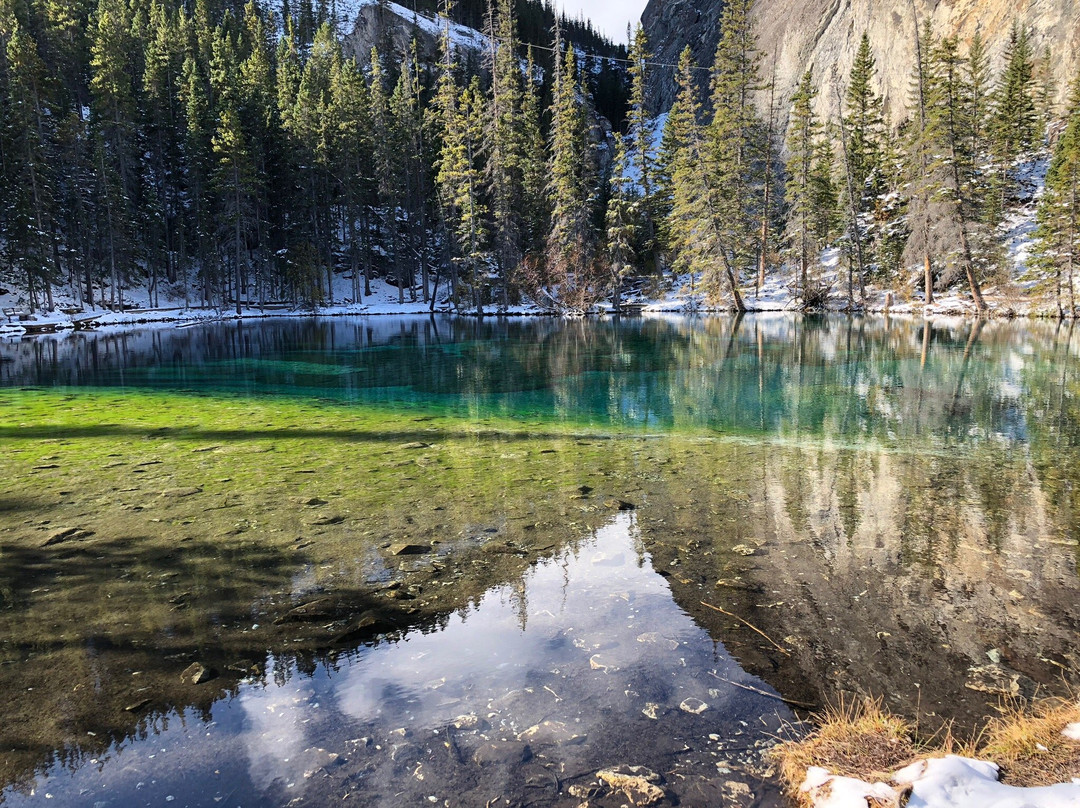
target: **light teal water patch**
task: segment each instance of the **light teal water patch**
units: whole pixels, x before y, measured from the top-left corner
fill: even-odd
[[[189,391],[221,396],[285,396],[400,409],[467,419],[529,419],[602,430],[747,435],[792,440],[871,441],[880,445],[936,448],[974,445],[984,441],[1028,442],[1027,391],[1054,379],[1048,363],[1067,372],[1076,362],[1069,335],[1049,326],[963,323],[936,326],[910,321],[767,318],[604,321],[600,322],[441,320],[268,321],[256,325],[216,324],[179,331],[81,337],[50,344],[4,346],[12,361],[0,364],[0,384]]]

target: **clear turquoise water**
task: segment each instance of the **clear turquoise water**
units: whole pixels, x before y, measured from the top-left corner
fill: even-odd
[[[989,440],[1028,441],[1032,407],[1069,384],[1077,362],[1071,331],[1055,325],[963,322],[932,325],[910,320],[749,318],[577,321],[370,318],[366,320],[296,321],[205,325],[178,330],[81,336],[61,341],[0,346],[0,385],[120,387],[248,396],[286,395],[342,402],[419,408],[477,418],[492,416],[563,421],[638,432],[692,431],[710,433],[820,438],[845,442],[924,443],[928,448]]]

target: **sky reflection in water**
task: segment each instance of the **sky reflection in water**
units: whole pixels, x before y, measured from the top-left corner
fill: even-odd
[[[780,702],[728,683],[767,688],[747,674],[674,603],[667,583],[642,549],[633,515],[626,512],[576,546],[531,568],[520,585],[493,589],[469,609],[450,616],[444,628],[357,650],[335,670],[320,669],[309,678],[284,661],[266,667],[280,671],[278,683],[244,683],[236,698],[216,704],[209,724],[190,714],[158,720],[147,735],[69,772],[54,766],[30,795],[5,792],[5,805],[93,805],[97,808],[146,805],[201,806],[339,802],[349,793],[351,805],[481,805],[493,795],[518,793],[532,781],[543,782],[537,794],[556,804],[555,782],[586,781],[596,769],[626,762],[708,778],[727,757],[724,748],[743,751],[791,716]],[[709,707],[698,716],[680,708],[682,704]]]

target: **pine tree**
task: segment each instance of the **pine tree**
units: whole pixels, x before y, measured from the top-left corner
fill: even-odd
[[[492,209],[495,253],[501,276],[501,298],[504,306],[509,304],[513,286],[517,286],[516,273],[523,259],[524,226],[522,213],[525,196],[524,173],[526,158],[526,133],[523,127],[524,90],[518,52],[517,24],[512,0],[498,0],[497,10],[489,11],[492,83],[485,136],[487,160],[487,187]]]
[[[991,102],[992,100],[990,60],[982,35],[977,31],[973,37],[969,47],[966,76],[968,87],[968,100],[964,112],[969,122],[971,142],[966,149],[977,163],[981,162],[987,150],[987,140]]]
[[[850,75],[844,109],[845,124],[848,135],[848,149],[852,180],[859,194],[858,208],[863,213],[879,190],[881,153],[881,140],[884,124],[882,101],[875,89],[876,63],[868,35],[864,32]]]
[[[648,65],[653,56],[649,53],[647,38],[643,27],[639,24],[634,32],[629,53],[631,88],[627,121],[632,142],[631,160],[637,175],[642,197],[640,207],[641,225],[644,242],[641,250],[643,258],[650,258],[660,268],[660,252],[657,236],[656,220],[662,214],[655,156],[655,124],[649,114],[647,94],[649,77]]]
[[[128,57],[133,50],[129,10],[124,0],[100,0],[93,21],[90,67],[91,106],[99,197],[102,201],[107,258],[109,268],[111,304],[123,306],[122,285],[128,281],[134,251],[133,226],[133,202],[138,196],[134,135],[136,127],[134,90]]]
[[[473,309],[482,316],[486,291],[482,278],[489,258],[487,249],[488,235],[486,219],[488,212],[481,197],[483,174],[478,160],[483,136],[483,116],[485,105],[477,77],[462,91],[456,103],[449,110],[444,122],[443,142],[437,177],[443,213],[454,242],[454,259],[462,271],[457,275],[467,285]]]
[[[755,298],[759,295],[766,282],[766,273],[775,253],[774,234],[777,229],[777,215],[775,199],[782,195],[782,171],[779,154],[783,145],[778,143],[780,126],[778,118],[780,114],[779,105],[777,100],[776,71],[774,63],[772,76],[769,85],[768,115],[761,143],[761,189],[760,232],[758,242],[758,269],[755,286]]]
[[[335,235],[330,207],[331,170],[333,138],[330,114],[330,77],[342,59],[341,49],[330,24],[326,22],[316,30],[309,55],[303,67],[295,101],[295,110],[287,118],[286,130],[290,135],[301,157],[302,170],[300,174],[305,192],[304,206],[304,227],[307,243],[313,248],[309,255],[318,256],[316,264],[325,278],[325,295],[330,304],[334,302],[333,282]]]
[[[397,266],[402,250],[398,217],[398,212],[403,203],[404,189],[402,165],[402,149],[390,104],[390,97],[386,85],[387,80],[379,51],[372,49],[369,77],[370,118],[372,129],[373,145],[372,162],[377,185],[378,207],[382,236],[392,265]],[[403,290],[399,285],[399,297],[403,297]]]
[[[245,244],[251,211],[251,201],[253,181],[251,165],[251,158],[237,112],[232,106],[227,106],[222,109],[219,122],[212,141],[213,153],[217,160],[217,169],[214,176],[214,184],[221,198],[221,208],[224,213],[223,224],[228,225],[228,235],[231,240],[233,273],[232,290],[236,313],[241,314],[243,287],[242,278]]]
[[[595,147],[588,128],[589,108],[584,88],[578,80],[576,55],[573,48],[567,48],[560,69],[555,74],[549,164],[552,217],[547,249],[548,295],[557,303],[580,309],[588,306],[592,294],[591,275],[596,257],[596,235],[594,224],[596,198]]]
[[[648,65],[652,58],[644,28],[639,24],[635,30],[629,53],[631,88],[627,118],[627,122],[633,145],[632,160],[638,175],[643,197],[648,205],[656,189],[654,157],[654,125],[650,116],[647,100],[648,76]]]
[[[337,61],[330,83],[334,124],[336,196],[341,200],[342,232],[347,234],[347,253],[352,279],[352,300],[359,303],[370,290],[368,267],[370,259],[368,210],[375,193],[375,182],[368,157],[373,150],[368,89],[362,72],[354,60]],[[361,289],[361,252],[367,255],[363,268],[366,289]]]
[[[163,271],[167,280],[176,281],[176,235],[180,206],[178,188],[172,179],[178,175],[180,154],[173,134],[178,124],[177,89],[182,57],[179,32],[163,1],[151,0],[148,24],[148,40],[144,61],[143,86],[145,131],[148,154],[143,163],[143,187],[147,199],[144,208],[144,227],[147,232],[147,264],[150,271],[149,290],[152,304],[157,305],[159,271]]]
[[[812,69],[804,73],[793,97],[788,133],[787,190],[786,196],[790,211],[789,228],[789,244],[798,266],[798,290],[804,300],[817,296],[810,286],[809,268],[820,248],[819,238],[820,228],[817,219],[817,205],[821,191],[819,187],[820,180],[815,169],[815,159],[818,155],[821,127],[814,110],[814,101],[817,95],[813,82]]]
[[[1048,127],[1055,117],[1055,104],[1058,86],[1053,55],[1049,47],[1045,47],[1035,66],[1034,88],[1036,114],[1035,139],[1037,145],[1045,135]]]
[[[45,66],[39,55],[36,41],[6,2],[0,5],[0,43],[5,44],[2,62],[7,102],[0,140],[8,182],[7,217],[3,231],[7,256],[13,263],[21,268],[26,282],[32,312],[36,307],[39,292],[45,308],[52,309],[52,285],[59,280],[60,269],[56,247],[53,170],[50,161],[47,121],[52,114],[44,94]]]
[[[760,164],[755,159],[764,151],[761,144],[763,128],[757,114],[753,95],[760,89],[760,56],[750,14],[751,0],[733,0],[725,5],[721,21],[722,34],[715,56],[711,89],[712,119],[706,130],[711,174],[708,181],[716,197],[717,227],[722,229],[723,264],[728,278],[728,291],[739,310],[744,308],[738,291],[739,279],[744,267],[752,265],[757,253],[757,226],[761,204]],[[721,286],[716,272],[705,276],[706,292],[715,297],[719,295]]]
[[[924,302],[927,306],[934,302],[934,279],[931,244],[934,220],[933,202],[937,188],[936,179],[930,173],[935,137],[934,122],[930,114],[933,65],[931,55],[935,42],[932,25],[928,19],[916,38],[916,62],[914,67],[911,93],[914,116],[908,128],[905,149],[907,158],[906,175],[908,181],[910,234],[905,249],[905,255],[911,259],[918,258],[923,265]]]
[[[963,115],[970,95],[966,82],[965,66],[955,36],[940,40],[926,36],[923,78],[926,123],[917,146],[922,152],[922,177],[918,180],[921,194],[913,206],[923,222],[922,240],[917,247],[928,256],[935,254],[948,266],[957,266],[966,277],[977,310],[981,314],[987,309],[981,293],[980,273],[972,243],[972,234],[978,223],[976,196],[973,190],[972,162],[966,151],[971,143],[970,121]]]
[[[421,92],[419,63],[414,53],[403,60],[389,104],[395,141],[400,150],[396,168],[399,174],[400,211],[399,218],[403,218],[404,230],[401,236],[403,246],[397,263],[399,302],[403,302],[404,290],[408,287],[412,301],[416,300],[414,264],[418,264],[423,272],[426,190],[427,180],[423,164],[425,157],[422,127]],[[406,261],[406,254],[414,260]]]
[[[528,50],[526,77],[522,103],[521,122],[523,149],[522,184],[522,242],[526,265],[535,269],[543,259],[546,237],[549,227],[547,189],[547,149],[541,125],[541,103],[535,78],[537,73],[532,46]]]
[[[268,270],[273,267],[274,247],[283,248],[286,242],[280,236],[276,246],[272,235],[277,228],[273,226],[276,193],[271,192],[272,185],[288,179],[287,168],[283,163],[280,151],[285,138],[276,104],[277,91],[274,72],[272,40],[254,2],[250,0],[245,7],[243,29],[247,52],[240,65],[240,117],[251,148],[254,186],[253,215],[254,240],[253,249],[258,258],[255,273],[256,293],[261,304],[275,290],[275,278]]]
[[[621,305],[623,283],[625,278],[633,272],[636,254],[636,247],[642,232],[640,221],[642,215],[638,192],[633,181],[628,175],[628,158],[623,138],[617,138],[615,162],[611,180],[611,189],[605,217],[607,249],[613,305],[617,311]]]
[[[832,244],[835,238],[838,224],[838,207],[840,200],[839,189],[834,177],[836,158],[832,139],[828,134],[828,128],[823,126],[821,135],[814,146],[813,157],[810,180],[810,188],[813,204],[812,230],[817,245],[822,249]]]
[[[179,94],[184,118],[183,162],[189,221],[184,230],[192,235],[193,249],[190,262],[198,267],[201,302],[206,305],[211,304],[217,286],[216,259],[210,248],[212,225],[212,204],[210,192],[210,176],[212,168],[212,134],[209,81],[201,64],[193,25],[188,25],[188,38],[182,69]],[[186,279],[190,269],[189,262],[182,259],[186,295],[187,286]]]
[[[732,207],[731,200],[724,197],[716,178],[726,176],[716,165],[716,155],[700,123],[701,112],[696,84],[693,77],[694,66],[691,52],[688,46],[680,56],[677,78],[678,94],[669,116],[664,139],[664,167],[670,178],[671,207],[666,226],[667,236],[675,257],[674,265],[677,270],[689,274],[693,285],[695,276],[701,275],[706,295],[716,298],[720,284],[716,274],[723,269],[734,306],[740,312],[746,310],[738,286],[734,257],[737,253],[731,242],[733,229],[729,217]]]
[[[1067,315],[1075,316],[1077,312],[1076,289],[1076,271],[1080,264],[1080,79],[1076,79],[1071,92],[1065,129],[1057,143],[1047,175],[1045,192],[1039,204],[1036,237],[1036,265],[1052,274],[1054,281],[1059,316]]]
[[[1029,31],[1018,24],[1014,24],[1005,55],[1006,65],[994,94],[994,105],[990,126],[990,136],[996,174],[993,179],[993,194],[988,199],[986,220],[994,228],[1001,222],[1015,187],[1014,164],[1020,155],[1032,149],[1037,136],[1038,117],[1035,100],[1034,61]]]
[[[239,57],[232,17],[227,15],[217,30],[211,66],[211,85],[218,103],[218,121],[210,143],[216,166],[211,181],[217,195],[221,214],[219,238],[223,255],[232,265],[231,290],[236,314],[241,313],[243,297],[247,291],[245,258],[254,205],[255,177],[250,147],[240,117]]]

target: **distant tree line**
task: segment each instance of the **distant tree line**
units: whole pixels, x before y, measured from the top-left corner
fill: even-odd
[[[751,0],[734,0],[725,6],[715,63],[709,73],[709,103],[701,105],[701,83],[687,48],[678,70],[679,93],[667,125],[660,163],[660,220],[652,226],[667,236],[663,246],[677,267],[700,279],[706,293],[744,309],[739,289],[752,277],[759,289],[769,267],[784,263],[794,268],[794,292],[805,308],[814,308],[841,292],[853,308],[863,302],[869,280],[897,283],[933,302],[934,294],[963,280],[980,312],[986,308],[981,285],[1007,280],[1002,230],[1007,212],[1020,200],[1023,162],[1045,148],[1055,127],[1053,56],[1034,52],[1028,30],[1014,26],[1000,72],[994,75],[985,43],[978,34],[968,43],[936,35],[929,23],[922,28],[912,73],[909,112],[903,121],[886,121],[876,82],[876,61],[865,34],[847,82],[819,83],[811,70],[803,76],[791,100],[785,144],[777,142],[776,114],[771,76],[764,76],[748,14]],[[1080,94],[1077,90],[1050,169],[1046,194],[1039,208],[1035,267],[1054,284],[1061,311],[1076,311],[1071,297],[1078,235],[1076,189],[1080,159],[1074,128],[1080,133]],[[836,247],[847,271],[827,281],[822,270],[822,252]],[[815,111],[817,94],[826,92],[839,117],[822,122]],[[908,268],[921,267],[917,291]]]
[[[826,86],[807,71],[786,110],[780,110],[773,77],[764,75],[746,0],[727,2],[713,65],[695,66],[687,48],[677,67],[678,95],[662,133],[648,116],[647,75],[655,66],[640,28],[625,50],[536,0],[443,0],[440,58],[424,63],[416,44],[404,54],[377,48],[360,62],[346,57],[333,1],[285,0],[279,8],[233,0],[0,0],[0,278],[26,290],[32,306],[52,307],[54,289],[63,284],[84,303],[122,305],[125,288],[148,288],[152,305],[162,296],[208,306],[335,302],[347,277],[349,301],[363,301],[377,278],[396,287],[399,300],[447,301],[459,310],[490,312],[529,298],[560,310],[584,310],[604,298],[620,303],[631,279],[686,283],[699,297],[742,310],[780,265],[794,268],[793,292],[806,309],[842,293],[853,308],[863,302],[868,282],[898,282],[926,297],[963,282],[982,311],[982,285],[1004,278],[1003,222],[1019,196],[1022,160],[1052,141],[1056,146],[1039,208],[1034,279],[1053,288],[1061,313],[1075,312],[1074,274],[1080,247],[1080,87],[1074,92],[1064,124],[1056,118],[1051,54],[1035,54],[1027,30],[1014,27],[1002,69],[995,74],[980,36],[966,43],[921,29],[906,120],[886,121],[869,40],[864,36],[849,78]],[[466,53],[455,47],[448,18],[470,22],[488,35],[484,54]],[[832,247],[842,260],[843,291],[822,270],[822,254]],[[834,96],[837,120],[818,120],[818,93]]]
[[[548,51],[556,16],[549,3],[502,0],[481,26],[508,42],[466,66],[451,47],[444,65],[421,64],[416,52],[378,53],[358,64],[344,55],[334,3],[285,0],[279,8],[234,0],[0,0],[0,281],[26,290],[32,307],[52,308],[54,288],[62,284],[84,303],[123,305],[125,288],[148,288],[151,302],[178,296],[190,304],[239,307],[269,301],[333,303],[336,276],[352,276],[351,300],[362,300],[376,276],[397,285],[400,297],[433,299],[439,286],[453,290],[454,301],[507,301],[521,295],[524,255],[547,234],[547,100],[557,91],[562,62]],[[594,90],[611,90],[612,63],[588,56],[574,71],[574,108],[594,108]],[[563,18],[557,24],[574,60],[590,46],[623,57],[626,49],[601,40],[589,26]],[[526,75],[516,9],[534,28],[548,26],[535,64]],[[617,116],[626,105],[622,78],[606,102]],[[475,226],[467,254],[460,234]]]

